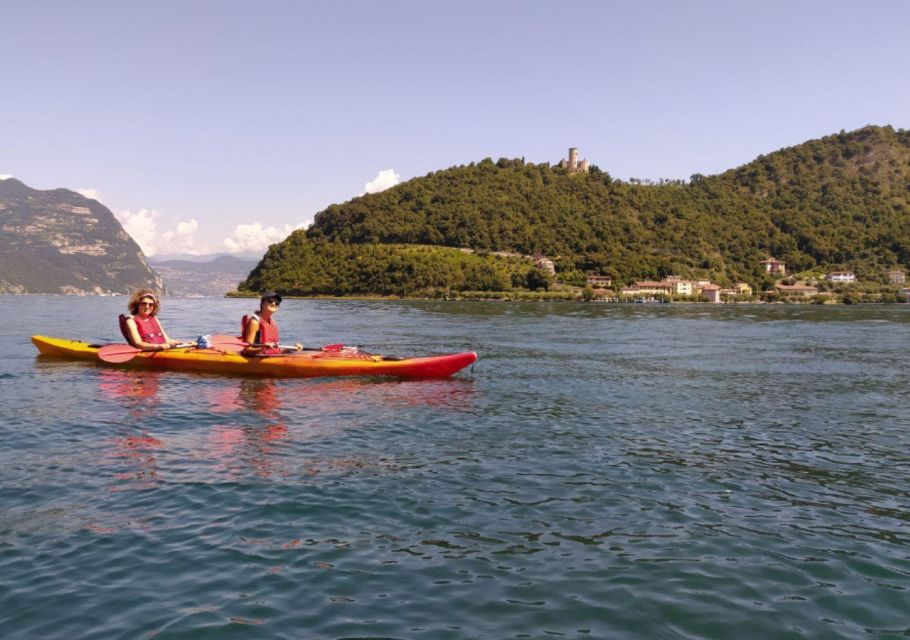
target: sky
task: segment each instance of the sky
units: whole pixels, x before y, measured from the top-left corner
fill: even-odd
[[[615,178],[674,179],[721,172],[783,147],[870,124],[910,129],[910,0],[641,0],[411,1],[160,0],[139,3],[120,0],[0,0],[0,177],[12,176],[37,189],[69,188],[99,200],[112,211],[148,255],[262,252],[328,206],[448,167],[502,157],[557,164],[570,147]]]

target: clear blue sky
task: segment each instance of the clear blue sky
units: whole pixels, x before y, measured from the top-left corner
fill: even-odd
[[[325,1],[156,0],[152,2],[8,0],[0,9],[0,172],[40,189],[63,187],[94,193],[123,220],[148,252],[213,251],[262,245],[267,236],[274,240],[330,204],[356,197],[385,170],[405,180],[439,169],[492,157],[524,157],[531,162],[558,162],[570,147],[617,178],[687,178],[694,173],[717,173],[784,146],[872,123],[910,129],[910,0],[616,1]]]

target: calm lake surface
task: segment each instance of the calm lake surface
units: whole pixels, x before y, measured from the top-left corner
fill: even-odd
[[[278,315],[284,337],[313,346],[340,341],[396,356],[476,349],[478,365],[447,380],[403,381],[372,379],[265,380],[129,370],[36,358],[31,333],[119,343],[115,319],[126,299],[0,296],[0,623],[3,639],[67,638],[894,638],[910,636],[910,305],[850,307],[660,305],[286,300]],[[172,338],[234,331],[251,301],[165,299],[161,317]]]

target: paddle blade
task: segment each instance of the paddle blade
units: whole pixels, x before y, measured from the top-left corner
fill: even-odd
[[[100,348],[98,352],[98,356],[102,361],[110,363],[123,363],[128,361],[135,357],[141,350],[126,344],[110,344]]]
[[[240,353],[249,345],[238,337],[227,335],[212,335],[210,339],[212,347],[219,350],[230,353]]]

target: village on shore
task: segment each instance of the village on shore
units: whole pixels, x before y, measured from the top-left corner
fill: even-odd
[[[760,262],[764,272],[775,278],[773,289],[757,292],[748,283],[740,282],[727,289],[706,279],[688,279],[675,275],[669,275],[658,281],[636,281],[627,286],[615,287],[611,275],[586,274],[586,285],[580,294],[583,300],[610,302],[696,302],[719,303],[752,302],[808,302],[817,304],[871,302],[910,302],[910,287],[906,287],[906,273],[901,269],[891,269],[884,272],[879,279],[866,288],[859,286],[856,274],[845,270],[833,270],[822,273],[802,274],[800,278],[788,275],[785,261],[769,258]],[[555,277],[555,265],[549,258],[539,255],[534,257],[535,265]]]
[[[658,281],[642,280],[627,286],[618,286],[611,275],[586,274],[584,287],[553,282],[548,289],[532,291],[468,291],[436,290],[435,295],[401,296],[377,295],[344,296],[320,295],[299,296],[286,293],[287,298],[372,299],[404,298],[461,300],[536,300],[623,303],[794,303],[813,304],[910,303],[910,287],[906,287],[906,273],[901,269],[891,269],[878,274],[878,279],[859,280],[853,271],[835,270],[788,276],[786,262],[769,257],[759,263],[765,273],[774,278],[773,288],[757,292],[749,283],[739,282],[730,287],[723,287],[705,278],[689,279],[671,274]],[[554,278],[556,273],[554,261],[539,254],[531,257],[539,269]],[[225,293],[226,297],[256,297],[256,292],[235,290]],[[498,255],[516,257],[520,255],[512,252],[491,252]]]

